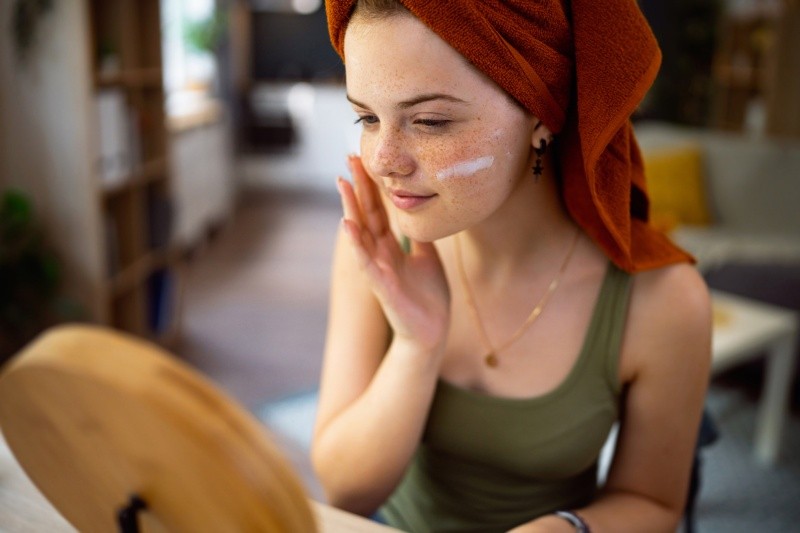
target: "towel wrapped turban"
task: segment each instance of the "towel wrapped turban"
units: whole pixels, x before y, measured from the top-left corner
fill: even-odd
[[[662,58],[655,39],[635,0],[398,0],[401,4],[539,119],[559,138],[555,144],[560,173],[561,192],[570,215],[619,267],[632,273],[673,263],[693,259],[648,223],[648,203],[643,166],[630,118],[654,80]],[[330,36],[334,47],[344,60],[344,34],[357,0],[327,0],[326,6]]]

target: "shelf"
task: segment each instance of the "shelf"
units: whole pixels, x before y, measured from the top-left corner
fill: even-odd
[[[174,344],[178,340],[180,333],[180,312],[179,303],[181,299],[181,268],[178,257],[173,260],[168,258],[166,267],[154,269],[145,282],[146,335],[154,341],[164,345]]]
[[[128,177],[113,183],[102,185],[102,190],[105,196],[113,196],[157,181],[166,179],[167,167],[166,158],[160,157],[149,161],[140,166],[133,174]]]
[[[96,177],[90,182],[103,227],[104,242],[99,243],[106,267],[96,282],[102,297],[99,314],[105,323],[121,330],[162,342],[180,328],[178,289],[181,282],[180,255],[172,240],[172,216],[174,200],[172,194],[161,51],[161,0],[89,0],[88,5],[90,44],[89,98],[94,98],[95,112],[88,120],[95,120],[97,147],[92,165]]]
[[[94,67],[94,80],[97,85],[113,84],[148,85],[161,82],[161,31],[160,0],[90,0],[89,5],[89,21],[92,35],[91,50]],[[110,70],[114,74],[106,74]]]
[[[140,290],[131,290],[114,298],[109,303],[110,310],[109,325],[120,330],[138,335],[142,335],[145,331],[144,322],[144,304]]]
[[[762,70],[749,67],[739,67],[731,65],[717,65],[714,69],[714,78],[716,82],[726,87],[755,90],[759,89],[763,75]]]
[[[159,66],[150,68],[127,69],[116,73],[110,74],[97,73],[95,76],[95,86],[99,88],[118,87],[133,87],[156,88],[161,88],[163,83],[162,70]]]
[[[111,277],[108,283],[108,293],[114,297],[118,297],[127,292],[132,290],[153,272],[159,269],[168,267],[171,264],[179,257],[179,253],[176,247],[166,250],[154,250],[147,253],[134,262]]]
[[[120,328],[129,331],[165,346],[173,345],[180,337],[180,317],[181,279],[180,250],[174,245],[171,249],[150,252],[108,281],[107,286],[112,314],[111,323]]]

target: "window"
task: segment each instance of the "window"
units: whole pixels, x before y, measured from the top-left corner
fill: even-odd
[[[167,94],[167,110],[170,115],[180,115],[190,112],[212,97],[217,75],[217,66],[214,51],[215,40],[219,38],[220,18],[215,8],[215,0],[161,0],[163,30],[162,35],[162,42],[164,70],[164,83]]]

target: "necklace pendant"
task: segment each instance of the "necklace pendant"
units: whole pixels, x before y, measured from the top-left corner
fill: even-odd
[[[485,356],[485,361],[486,365],[492,368],[494,368],[498,366],[498,360],[496,356],[492,351]]]

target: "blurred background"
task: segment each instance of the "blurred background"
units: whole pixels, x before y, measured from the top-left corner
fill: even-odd
[[[319,375],[327,309],[328,269],[340,212],[334,177],[345,174],[344,155],[358,150],[358,130],[344,92],[342,64],[330,46],[322,0],[3,0],[0,4],[0,361],[4,361],[42,330],[56,323],[79,320],[103,324],[155,341],[208,376],[255,414],[268,405],[314,390]],[[738,330],[747,336],[716,369],[708,405],[722,436],[708,451],[705,493],[711,502],[699,515],[716,519],[708,531],[735,523],[741,517],[741,497],[723,492],[745,479],[764,500],[758,519],[780,526],[797,523],[799,510],[785,498],[800,498],[800,400],[794,339],[800,302],[800,9],[796,0],[640,0],[663,50],[661,73],[634,118],[651,183],[654,221],[697,256],[701,270],[713,289],[743,298],[736,307],[715,309],[715,331]],[[768,395],[775,420],[783,421],[782,447],[766,455],[771,466],[754,466],[752,438]],[[287,449],[313,486],[302,448],[287,441]],[[746,312],[761,309],[776,325],[772,331],[753,324]],[[770,367],[778,347],[792,356]],[[733,468],[735,479],[716,474]]]

